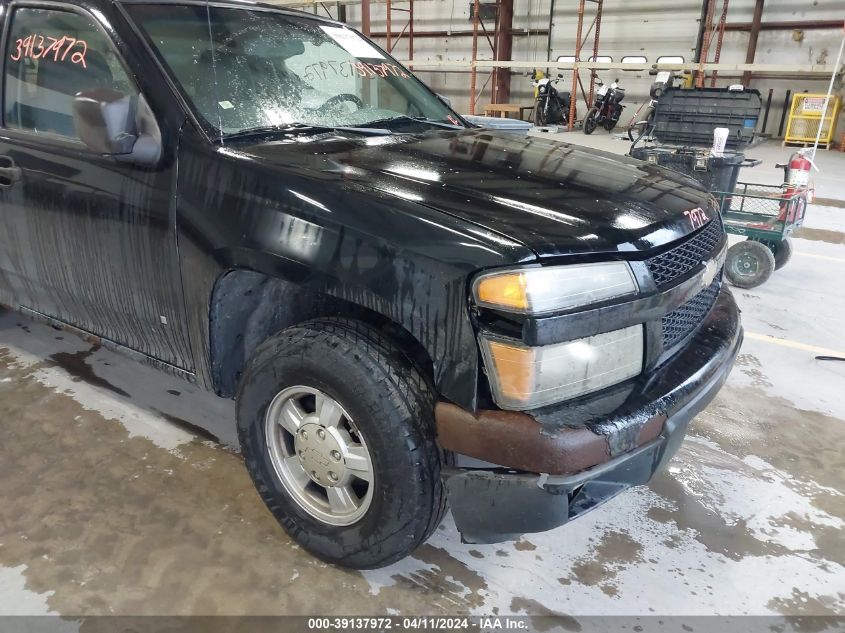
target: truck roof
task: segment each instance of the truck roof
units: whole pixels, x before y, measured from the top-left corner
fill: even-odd
[[[112,0],[117,4],[152,4],[175,5],[204,5],[208,4],[219,7],[248,8],[272,11],[332,24],[343,24],[331,18],[320,16],[300,10],[264,2],[258,2],[251,0],[207,0],[164,0]],[[5,4],[10,0],[2,0],[1,4]]]

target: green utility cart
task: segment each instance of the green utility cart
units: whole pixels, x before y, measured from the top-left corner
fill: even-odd
[[[792,254],[792,245],[789,238],[793,231],[802,224],[811,190],[807,188],[797,188],[786,185],[769,185],[738,182],[734,192],[714,192],[719,204],[726,232],[747,237],[745,241],[735,244],[728,249],[725,267],[725,275],[732,284],[741,288],[751,288],[761,285],[771,276],[772,272],[785,266]]]

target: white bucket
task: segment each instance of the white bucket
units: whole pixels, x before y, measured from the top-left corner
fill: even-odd
[[[714,129],[714,140],[712,148],[712,155],[718,157],[724,156],[725,145],[730,132],[729,128],[720,127]]]

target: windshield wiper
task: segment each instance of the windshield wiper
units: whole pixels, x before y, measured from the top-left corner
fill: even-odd
[[[224,139],[233,139],[249,137],[258,135],[275,133],[288,134],[312,133],[317,134],[335,132],[345,132],[357,134],[376,135],[381,135],[390,134],[390,131],[385,129],[315,125],[300,123],[299,122],[282,125],[259,126],[224,135]]]
[[[458,125],[430,119],[423,117],[414,117],[407,115],[398,115],[398,116],[375,120],[357,127],[356,129],[366,128],[370,128],[374,126],[389,126],[396,123],[419,124],[425,124],[446,129],[454,130],[465,129],[463,125]]]

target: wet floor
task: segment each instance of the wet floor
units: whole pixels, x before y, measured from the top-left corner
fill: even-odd
[[[845,246],[842,242],[798,238],[795,259],[763,287],[736,293],[749,336],[725,390],[695,421],[681,452],[651,485],[620,496],[598,510],[558,530],[499,545],[461,545],[451,519],[411,557],[384,570],[361,572],[337,569],[313,559],[290,540],[259,501],[233,443],[233,405],[109,351],[10,312],[0,313],[0,398],[4,412],[0,436],[0,614],[432,614],[441,613],[561,615],[616,614],[845,614],[845,397],[845,363],[817,361],[818,350],[845,353]],[[818,206],[817,218],[845,211]],[[837,231],[835,221],[807,227]]]

